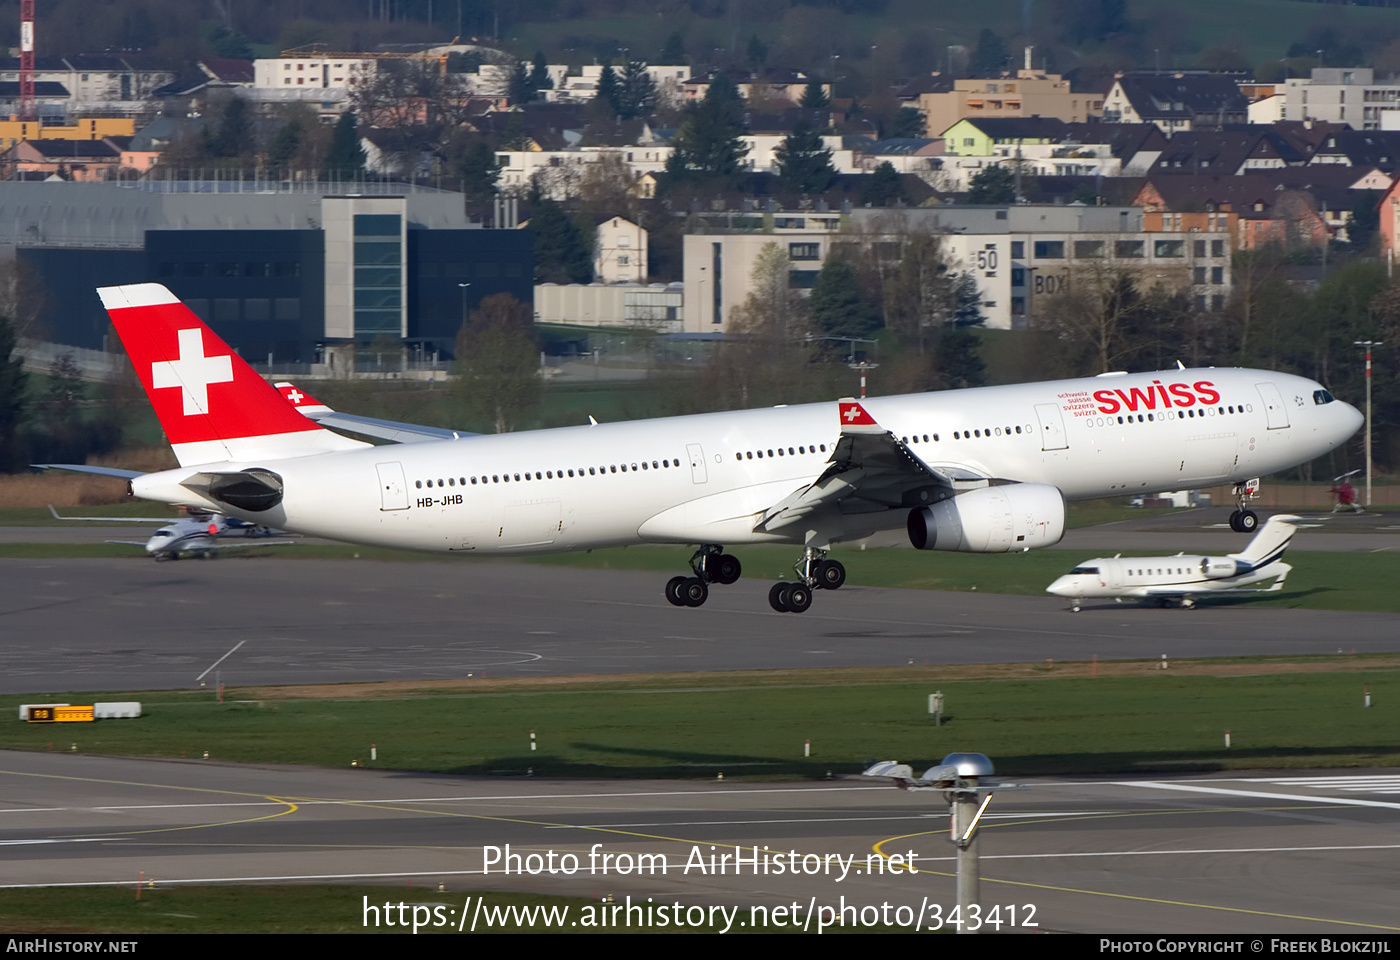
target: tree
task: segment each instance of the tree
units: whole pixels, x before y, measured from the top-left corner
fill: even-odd
[[[539,404],[542,391],[532,315],[529,307],[506,292],[485,298],[459,331],[456,341],[457,395],[471,418],[490,422],[497,433],[506,433],[517,427]]]
[[[302,131],[301,124],[292,119],[279,127],[268,150],[268,162],[269,172],[274,176],[283,176],[289,171],[293,158],[296,154],[301,141]]]
[[[540,200],[530,223],[530,228],[535,234],[536,282],[573,283],[586,283],[592,279],[592,261],[589,243],[585,241],[578,228],[569,218],[558,204],[550,200]]]
[[[490,202],[496,194],[496,185],[500,175],[500,168],[496,159],[496,155],[484,138],[476,138],[458,163],[458,171],[467,203],[471,205],[482,205]]]
[[[511,75],[507,84],[507,95],[511,104],[516,105],[527,103],[535,98],[537,89],[532,82],[530,73],[523,61],[516,61],[513,66]]]
[[[655,109],[657,93],[655,84],[642,61],[631,60],[627,63],[621,81],[619,103],[621,108],[618,112],[623,119],[631,119],[650,115]]]
[[[585,164],[574,193],[578,200],[581,211],[593,218],[622,215],[636,221],[639,216],[638,186],[642,176],[626,160],[621,150],[609,150],[602,153],[595,161]]]
[[[812,79],[806,86],[799,105],[804,109],[813,110],[819,110],[827,108],[830,102],[823,86],[818,80]]]
[[[922,138],[926,136],[926,117],[917,107],[903,106],[896,112],[891,127],[891,136],[895,138]]]
[[[762,65],[766,60],[769,50],[768,45],[764,44],[756,34],[753,34],[748,42],[746,53],[748,61],[756,67]]]
[[[600,74],[595,97],[609,106],[614,114],[622,116],[622,87],[615,72],[610,64],[605,64]]]
[[[555,84],[549,73],[547,61],[542,51],[537,51],[534,58],[529,78],[529,82],[534,94],[553,88]]]
[[[1006,68],[1008,56],[1006,47],[1001,37],[989,28],[983,28],[979,35],[977,45],[973,51],[969,68],[975,76],[999,76]]]
[[[833,255],[828,257],[816,280],[809,302],[813,322],[824,335],[836,338],[868,338],[879,326],[877,313],[861,298],[854,266],[843,257]]]
[[[952,277],[948,271],[942,241],[938,236],[926,233],[905,233],[900,247],[897,272],[885,282],[886,322],[901,339],[916,346],[918,355],[922,356],[932,348],[934,336],[953,321],[955,297]]]
[[[819,134],[804,120],[798,120],[791,133],[775,150],[775,159],[779,179],[785,188],[794,193],[809,194],[824,193],[832,187],[838,178],[832,163],[832,156]]]
[[[982,309],[982,299],[975,275],[971,272],[963,272],[953,282],[954,303],[953,314],[953,324],[958,327],[981,326],[985,323],[985,316]]]
[[[233,96],[228,99],[221,112],[219,122],[212,135],[207,127],[205,132],[207,153],[212,157],[231,158],[251,151],[252,121],[247,102],[242,97]]]
[[[740,139],[743,133],[742,103],[735,85],[722,72],[712,79],[704,99],[692,109],[673,141],[673,152],[666,165],[669,182],[698,182],[710,185],[723,185],[736,183],[742,171],[742,162],[748,148]]]
[[[9,317],[0,314],[0,471],[8,472],[22,466],[28,460],[18,448],[18,430],[24,414],[26,389],[25,376],[20,359],[12,357],[17,340]]]
[[[658,57],[658,62],[662,65],[680,65],[685,63],[685,51],[683,38],[679,32],[674,32],[668,38]]]
[[[1007,168],[1000,166],[988,166],[970,179],[967,202],[971,204],[1007,204],[1015,202],[1016,198],[1014,174]]]
[[[348,111],[340,117],[334,128],[329,152],[326,158],[326,174],[343,179],[349,179],[363,176],[367,156],[358,139],[356,115],[353,111]]]
[[[860,199],[862,203],[880,207],[890,206],[906,199],[901,176],[889,161],[881,163],[873,172],[865,178],[861,188]]]

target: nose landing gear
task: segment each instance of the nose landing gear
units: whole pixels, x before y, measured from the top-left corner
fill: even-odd
[[[1258,515],[1251,510],[1247,509],[1247,505],[1250,500],[1257,498],[1260,485],[1260,480],[1256,478],[1234,486],[1233,492],[1237,499],[1238,507],[1230,516],[1229,521],[1230,528],[1236,532],[1251,533],[1258,529]]]

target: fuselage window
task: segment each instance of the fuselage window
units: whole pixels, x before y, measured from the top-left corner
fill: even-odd
[[[476,476],[470,477],[471,481],[472,486],[473,485],[477,485],[478,480]]]
[[[617,469],[616,465],[614,465],[610,468],[612,473],[616,473]]]
[[[741,461],[743,460],[743,454],[741,453],[736,453],[736,460]]]
[[[492,478],[492,482],[495,483],[499,483],[500,481],[499,476],[497,475],[493,475]]]
[[[763,458],[764,454],[762,450],[758,450],[757,453],[759,459]]]
[[[974,438],[981,438],[982,434],[980,429],[974,429]]]
[[[627,472],[627,464],[624,463],[621,467],[622,472]]]
[[[939,440],[939,435],[936,433],[932,435],[932,438],[934,442],[938,442]],[[1018,430],[1019,432],[1019,427]]]
[[[455,486],[455,479],[453,478],[448,478],[448,485],[451,486]]]
[[[821,443],[820,447],[820,451],[822,452],[826,452],[826,445]]]
[[[595,468],[591,467],[587,469],[589,469],[589,474],[590,476],[595,475]]]
[[[784,451],[781,447],[777,449],[778,456],[785,456]]]
[[[424,483],[420,480],[415,482],[418,489],[422,489]]]
[[[745,455],[747,459],[753,459],[753,455],[752,451],[748,451]]]

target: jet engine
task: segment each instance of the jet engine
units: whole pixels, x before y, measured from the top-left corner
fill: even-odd
[[[916,549],[987,553],[1008,552],[1053,545],[1062,538],[1065,527],[1065,503],[1060,490],[1052,485],[1032,483],[1014,483],[975,489],[930,506],[912,509],[908,518],[908,530],[911,543]]]
[[[251,468],[238,473],[209,475],[207,491],[210,498],[252,512],[263,512],[276,506],[282,501],[283,493],[282,477],[271,471],[259,468]]]
[[[1208,579],[1224,579],[1247,573],[1251,568],[1249,564],[1229,558],[1219,557],[1207,557],[1202,559],[1201,564],[1202,575]]]

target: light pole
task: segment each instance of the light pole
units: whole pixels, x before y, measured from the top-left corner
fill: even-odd
[[[1372,497],[1372,353],[1373,347],[1381,345],[1382,341],[1355,341],[1353,345],[1365,347],[1366,426],[1365,447],[1366,471],[1366,494],[1365,503],[1367,507],[1371,507]]]
[[[462,323],[464,327],[467,322],[467,290],[471,284],[458,282],[457,286],[461,289],[462,309]]]

